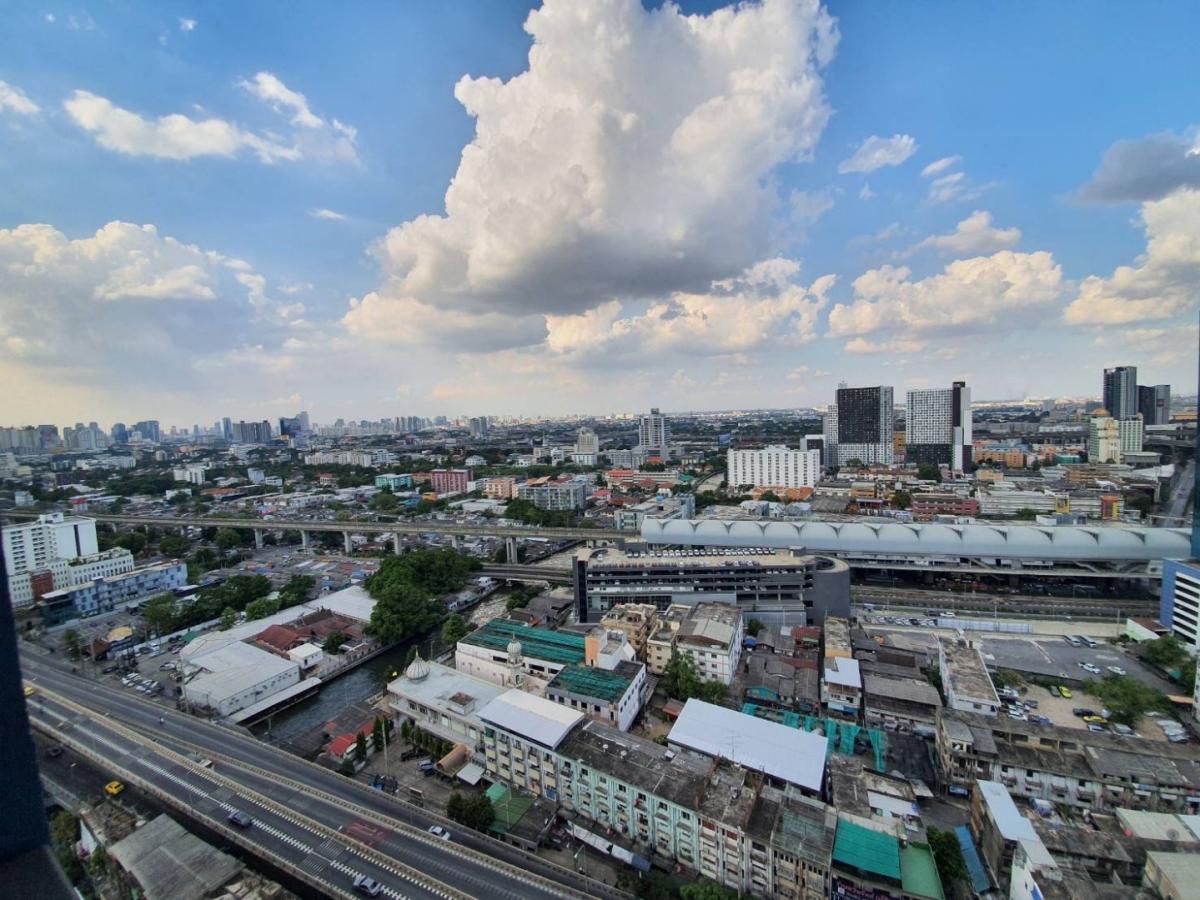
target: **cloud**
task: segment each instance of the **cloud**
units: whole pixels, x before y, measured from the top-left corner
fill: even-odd
[[[861,200],[866,201],[873,199],[876,195],[868,183],[864,183],[858,195]]]
[[[925,249],[934,249],[941,253],[961,256],[970,255],[980,255],[1016,246],[1022,233],[1017,227],[1002,229],[994,226],[991,213],[986,211],[976,211],[960,222],[952,233],[930,236],[897,255],[898,259],[903,258]]]
[[[197,20],[189,18],[180,18],[178,22],[179,31],[186,33],[194,31],[198,24]]]
[[[234,157],[249,150],[263,163],[312,159],[357,162],[355,130],[335,120],[327,122],[311,112],[303,95],[293,92],[274,76],[266,72],[258,74],[252,82],[242,81],[241,86],[257,98],[270,104],[278,112],[291,116],[292,134],[285,139],[270,133],[258,134],[216,117],[199,120],[177,113],[151,119],[117,106],[107,99],[84,90],[76,90],[64,103],[64,108],[77,125],[95,136],[98,143],[107,149],[130,155],[182,160],[208,156]]]
[[[870,173],[886,166],[897,166],[903,163],[917,151],[917,144],[914,138],[908,135],[897,134],[888,139],[875,136],[868,137],[853,155],[839,163],[838,170],[840,174],[857,173]]]
[[[832,190],[826,189],[819,191],[813,191],[793,190],[788,196],[788,209],[790,221],[797,226],[806,227],[816,223],[824,214],[833,208],[835,202]]]
[[[309,210],[308,215],[313,218],[331,221],[345,221],[348,217],[344,214],[325,208],[316,208]]]
[[[1114,204],[1160,200],[1179,188],[1200,188],[1200,129],[1193,129],[1190,135],[1182,137],[1171,133],[1158,134],[1138,139],[1117,142],[1106,151],[1091,180],[1078,191],[1078,199],[1087,203]]]
[[[989,327],[993,330],[1019,325],[1021,310],[1045,306],[1059,300],[1063,291],[1062,271],[1048,252],[1022,253],[1002,251],[989,256],[951,261],[940,274],[913,281],[908,267],[884,266],[864,273],[853,284],[856,299],[850,305],[838,304],[829,312],[830,336],[859,336],[884,329],[933,330],[967,332]]]
[[[929,341],[910,338],[900,338],[879,342],[873,342],[861,337],[857,337],[847,342],[843,348],[844,352],[857,355],[868,354],[916,353],[925,350]]]
[[[1138,328],[1121,331],[1107,328],[1095,337],[1093,342],[1096,347],[1112,348],[1113,357],[1128,354],[1136,354],[1137,358],[1162,366],[1167,366],[1183,361],[1193,361],[1200,332],[1200,328],[1193,322],[1176,324],[1171,327]]]
[[[814,0],[739,5],[706,15],[685,16],[671,3],[647,11],[639,0],[549,0],[524,23],[533,40],[526,70],[509,79],[463,77],[454,92],[476,125],[445,196],[445,214],[421,216],[392,229],[374,248],[385,282],[365,308],[391,303],[453,317],[496,315],[532,327],[532,315],[578,314],[614,299],[626,301],[706,289],[711,282],[735,275],[771,252],[772,216],[781,204],[769,175],[782,162],[809,159],[830,114],[819,72],[832,58],[837,39],[834,23]]]
[[[1133,266],[1120,266],[1107,278],[1092,276],[1082,281],[1077,298],[1065,309],[1064,318],[1068,323],[1078,325],[1107,325],[1166,319],[1195,308],[1200,298],[1197,287],[1200,283],[1200,190],[1180,190],[1166,198],[1144,203],[1139,216],[1147,238],[1146,249]]]
[[[395,297],[371,291],[361,298],[352,299],[341,323],[353,336],[367,341],[422,346],[432,343],[440,347],[481,353],[540,344],[548,336],[545,317],[538,314],[515,316],[498,311],[475,312],[441,309],[410,297]]]
[[[261,340],[284,322],[287,314],[267,295],[265,279],[243,262],[161,235],[154,226],[111,222],[90,236],[73,240],[49,224],[28,224],[0,231],[0,343],[20,350],[21,363],[44,375],[123,389],[153,379],[156,384],[186,381],[191,361],[253,332]]]
[[[548,331],[547,348],[553,353],[579,361],[603,360],[606,364],[643,353],[724,356],[746,353],[770,346],[800,345],[815,338],[818,314],[827,304],[826,294],[836,279],[824,275],[807,288],[798,283],[799,265],[791,260],[777,258],[758,263],[735,278],[716,282],[704,293],[675,292],[662,301],[652,303],[643,313],[626,315],[620,301],[611,301],[585,313],[546,317]]]
[[[19,88],[0,80],[0,112],[9,112],[25,116],[32,116],[38,114],[40,110],[39,106],[35,103]]]
[[[939,175],[948,169],[959,165],[962,161],[962,157],[958,155],[954,155],[941,158],[925,166],[921,172],[921,177],[927,179]]]

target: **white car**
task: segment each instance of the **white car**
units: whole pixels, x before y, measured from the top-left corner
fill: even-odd
[[[1107,671],[1115,675],[1120,676],[1124,676],[1128,674],[1122,667],[1111,665],[1106,667]]]
[[[430,834],[445,840],[451,840],[451,835],[449,831],[443,827],[438,825],[432,825],[427,829]]]
[[[1094,674],[1100,674],[1101,671],[1099,667],[1087,662],[1080,662],[1078,665],[1087,672]]]

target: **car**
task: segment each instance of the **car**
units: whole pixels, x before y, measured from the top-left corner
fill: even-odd
[[[1127,676],[1127,671],[1119,666],[1111,665],[1106,667],[1107,671],[1117,676]]]
[[[208,758],[200,758],[197,762],[199,766],[203,768],[212,769],[214,764],[212,760]]]
[[[160,666],[160,670],[169,671],[173,671],[176,667],[176,663],[172,661],[169,661],[164,663]]]
[[[45,756],[49,758],[57,758],[63,755],[65,749],[60,745],[53,745],[46,749]]]
[[[1057,688],[1058,692],[1062,698],[1067,699],[1071,699],[1073,696],[1072,692],[1066,687],[1060,684]]]
[[[1039,702],[1035,699],[1029,698],[1022,701],[1027,708],[1033,709],[1037,709],[1039,706]]]
[[[417,749],[411,749],[402,752],[400,758],[402,762],[406,762],[424,755],[424,751]]]
[[[451,840],[451,835],[449,831],[440,825],[432,825],[427,829],[430,834],[445,840]]]
[[[28,698],[33,696],[37,693],[37,689],[33,686],[27,683],[24,687],[24,696]]]
[[[1088,708],[1073,708],[1072,714],[1079,717],[1093,716],[1097,714],[1095,711]]]
[[[1089,662],[1078,662],[1079,667],[1093,674],[1098,674],[1102,671],[1099,667]]]
[[[125,786],[121,781],[114,780],[107,783],[104,789],[107,794],[114,797],[119,795],[125,790]]]
[[[382,892],[383,886],[378,882],[368,876],[356,875],[353,880],[353,885],[356,891],[372,897],[377,896]]]
[[[1100,644],[1096,640],[1088,636],[1080,636],[1080,640],[1082,640],[1088,647],[1093,648],[1097,647]]]
[[[1074,647],[1080,646],[1080,641],[1076,637],[1069,635],[1063,635],[1064,641]]]
[[[1087,715],[1089,716],[1084,716],[1082,720],[1087,723],[1094,724],[1104,725],[1108,723],[1108,720],[1098,715]]]
[[[1100,733],[1106,733],[1106,729],[1102,726],[1098,724],[1093,723],[1089,723],[1087,726],[1089,732]]]
[[[250,827],[253,823],[252,819],[248,814],[243,811],[235,809],[229,813],[227,820],[232,823],[242,828]]]
[[[117,671],[118,667],[115,665],[110,665],[102,668],[102,674],[110,674]]]
[[[1114,732],[1121,735],[1128,736],[1134,735],[1134,731],[1130,726],[1119,723],[1114,723],[1111,727]]]

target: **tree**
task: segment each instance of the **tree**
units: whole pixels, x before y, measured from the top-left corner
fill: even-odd
[[[683,885],[678,892],[682,900],[734,900],[738,895],[734,892],[713,881],[705,879],[694,883]]]
[[[325,654],[330,655],[336,654],[340,648],[349,640],[348,636],[344,633],[340,631],[331,632],[326,638],[323,647]]]
[[[141,616],[148,629],[157,634],[163,634],[174,630],[175,614],[177,602],[174,594],[161,594],[145,602],[141,609]]]
[[[226,552],[240,547],[242,542],[240,536],[236,530],[228,528],[221,528],[217,530],[213,541],[222,552]]]
[[[940,483],[942,480],[941,468],[936,465],[928,463],[923,463],[918,466],[918,476],[921,480],[934,481]]]
[[[768,490],[763,492],[759,496],[759,500],[769,502],[779,503],[783,501],[774,491]]]
[[[79,632],[75,629],[71,628],[66,630],[63,635],[63,641],[68,657],[71,661],[78,661],[81,657],[81,640]]]
[[[465,636],[469,630],[461,615],[454,613],[449,616],[443,624],[441,635],[443,643],[450,645],[455,644]]]
[[[365,736],[361,730],[356,734],[355,751],[355,757],[357,761],[361,762],[366,760],[368,752],[367,742]]]
[[[389,512],[395,511],[400,505],[399,501],[390,490],[385,489],[370,499],[368,504],[369,508],[376,511]]]
[[[145,533],[138,531],[129,531],[118,534],[114,540],[114,545],[128,550],[135,556],[139,555],[145,548],[147,544],[147,537]]]
[[[379,594],[372,590],[372,595],[377,601],[371,615],[369,626],[370,632],[385,644],[398,643],[412,636],[425,633],[437,623],[442,609],[426,592],[411,584],[400,583],[388,587],[386,591]]]
[[[756,618],[751,618],[746,625],[745,631],[748,635],[756,637],[765,627],[764,623]]]
[[[384,721],[382,717],[376,717],[372,735],[372,741],[375,752],[382,752],[386,741],[384,726]]]
[[[274,614],[279,611],[280,606],[279,601],[266,598],[260,598],[249,603],[245,608],[245,614],[247,621],[251,621],[261,619]]]
[[[961,851],[961,847],[954,832],[933,827],[928,827],[927,834],[930,848],[933,854],[939,875],[944,887],[950,887],[965,881],[968,877],[968,871]]]
[[[304,602],[316,584],[315,578],[308,575],[298,575],[292,577],[280,591],[280,608],[285,608],[297,605]]]
[[[1140,652],[1143,660],[1165,670],[1172,670],[1182,664],[1188,655],[1179,639],[1173,635],[1165,635],[1164,637],[1142,644]]]
[[[50,821],[52,844],[59,862],[64,871],[72,881],[77,880],[83,872],[73,846],[79,837],[78,821],[72,813],[62,810],[54,814]]]
[[[228,631],[236,624],[238,613],[231,607],[226,607],[222,612],[219,624],[218,629],[222,631]]]
[[[863,461],[858,458],[850,458],[845,462],[845,467],[850,468],[863,468]]]
[[[485,831],[494,823],[495,811],[487,797],[482,795],[472,796],[465,796],[456,791],[449,798],[447,804],[447,817],[468,827],[481,831]]]
[[[186,554],[190,546],[190,542],[185,538],[176,534],[167,534],[162,537],[158,544],[159,549],[164,555],[177,558],[181,557]]]
[[[900,489],[894,491],[892,498],[892,505],[895,509],[904,510],[911,508],[912,498],[910,493]]]
[[[1111,721],[1135,727],[1142,716],[1148,711],[1171,712],[1171,704],[1165,694],[1129,676],[1111,675],[1100,681],[1089,681],[1085,683],[1084,690],[1091,695],[1097,697],[1109,709]]]

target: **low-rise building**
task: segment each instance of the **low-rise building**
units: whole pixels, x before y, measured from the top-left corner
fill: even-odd
[[[610,631],[616,630],[624,632],[638,659],[645,661],[648,641],[658,627],[659,616],[657,607],[651,604],[620,604],[609,611],[601,618],[600,625]]]
[[[44,622],[48,625],[60,624],[73,618],[84,618],[113,610],[122,605],[183,587],[188,583],[186,563],[173,561],[138,568],[119,574],[95,579],[43,594],[38,605]]]
[[[382,488],[386,488],[394,493],[403,490],[412,490],[415,486],[415,481],[413,475],[408,473],[403,473],[393,474],[389,473],[376,476],[374,481],[375,487]]]
[[[529,501],[539,508],[552,511],[582,510],[586,507],[589,490],[587,482],[582,479],[573,479],[565,481],[553,481],[537,479],[532,479],[517,486],[517,499]]]
[[[943,639],[939,640],[939,669],[948,709],[994,716],[999,714],[1000,701],[979,649],[965,638]]]
[[[606,723],[624,732],[629,730],[647,697],[648,691],[645,664],[638,662],[620,661],[611,669],[576,664],[565,666],[544,688],[547,699],[582,712],[590,718]]]
[[[702,603],[690,608],[687,617],[679,623],[678,629],[674,634],[673,651],[692,657],[698,675],[704,680],[730,684],[737,669],[742,647],[744,627],[739,609],[731,604],[713,603]]]
[[[300,683],[300,665],[270,652],[236,640],[204,653],[195,654],[181,661],[184,670],[183,697],[193,708],[211,711],[223,718],[255,705],[275,694]]]
[[[488,477],[483,480],[482,489],[484,496],[489,499],[506,501],[517,496],[518,479],[508,476]]]
[[[410,664],[401,677],[392,680],[387,687],[391,708],[399,715],[407,718],[426,731],[446,740],[466,746],[477,764],[483,763],[482,721],[477,714],[482,708],[505,692],[506,688],[489,681],[480,679],[435,662],[427,662],[419,657]]]
[[[864,719],[867,725],[891,730],[910,731],[917,727],[933,728],[936,724],[938,711],[942,708],[941,697],[936,688],[926,680],[913,678],[897,678],[864,671]]]
[[[827,657],[823,671],[821,699],[829,711],[847,717],[857,719],[862,703],[862,680],[858,660],[840,657]]]
[[[467,635],[456,644],[455,667],[460,672],[506,687],[526,688],[541,693],[549,682],[566,666],[584,664],[587,658],[585,634],[530,626],[507,619],[494,619]]]

